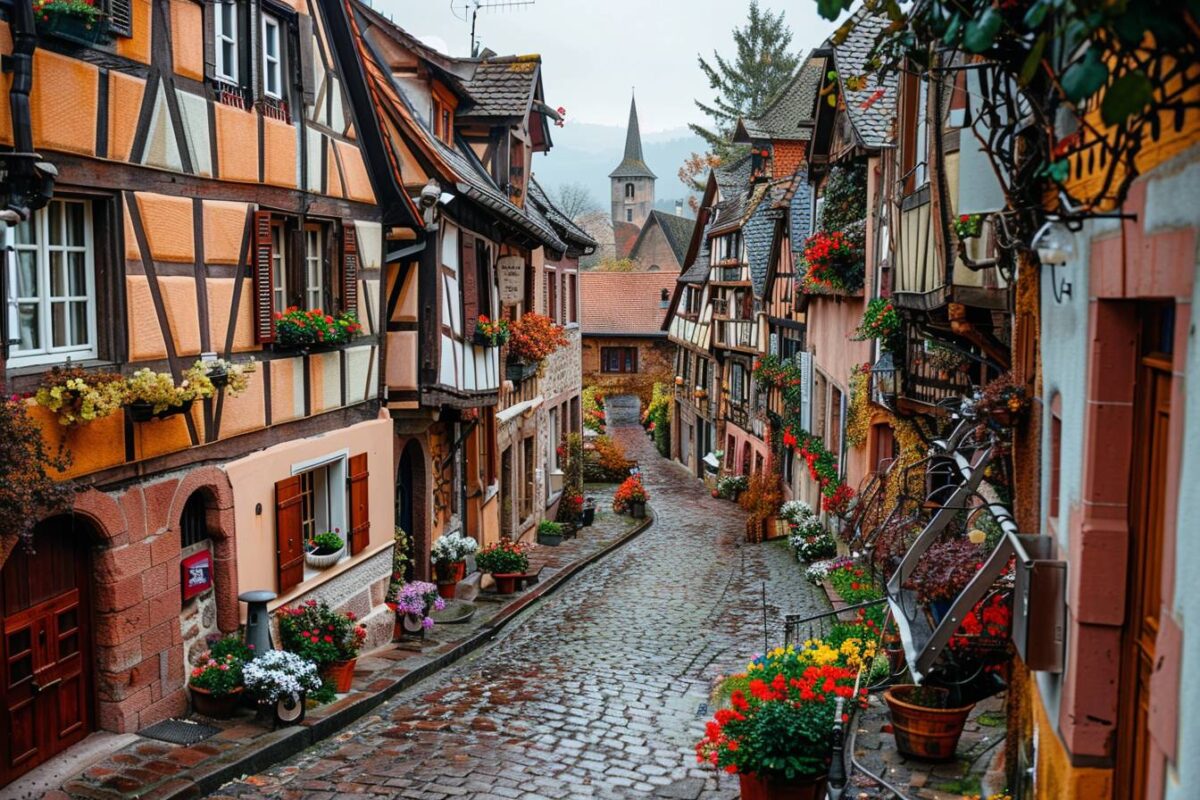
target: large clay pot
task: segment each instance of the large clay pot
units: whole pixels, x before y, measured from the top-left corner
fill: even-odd
[[[520,575],[516,573],[492,574],[496,587],[497,594],[513,594],[516,590],[516,582]]]
[[[351,690],[356,662],[356,658],[342,661],[336,661],[323,666],[320,671],[322,678],[332,684],[337,694],[346,693]]]
[[[229,719],[238,706],[243,692],[243,687],[238,687],[228,694],[220,695],[214,695],[207,690],[199,687],[189,686],[193,710],[197,713],[215,719]]]
[[[458,582],[453,580],[439,580],[437,583],[437,589],[438,595],[444,599],[451,600],[455,599],[456,595]]]
[[[790,779],[779,777],[761,777],[750,774],[739,774],[741,793],[741,800],[825,800],[827,775],[801,777]]]
[[[915,689],[922,688],[909,684],[900,684],[885,690],[884,698],[891,712],[893,731],[898,751],[902,754],[916,759],[932,761],[944,761],[952,759],[969,713],[973,709],[973,704],[958,708],[934,708],[911,703],[908,698]],[[922,691],[948,694],[947,690],[924,686]]]

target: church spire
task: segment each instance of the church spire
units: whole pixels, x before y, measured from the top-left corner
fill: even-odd
[[[623,159],[614,171],[610,173],[610,178],[636,177],[657,178],[645,162],[643,152],[635,98],[631,98],[631,104]]]

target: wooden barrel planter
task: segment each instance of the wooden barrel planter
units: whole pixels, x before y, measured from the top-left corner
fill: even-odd
[[[932,687],[920,687],[910,684],[903,684],[892,687],[885,691],[884,698],[891,712],[893,731],[898,751],[905,756],[928,761],[946,761],[954,758],[958,742],[973,704],[957,708],[932,707],[911,702],[916,690],[938,696],[943,703],[949,695],[948,690]]]

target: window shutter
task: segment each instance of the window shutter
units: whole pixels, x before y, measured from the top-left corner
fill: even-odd
[[[260,343],[269,343],[275,340],[272,263],[273,248],[271,228],[271,216],[269,212],[255,211],[253,219],[254,229],[253,271],[255,298],[254,308],[255,314],[255,331],[256,341]]]
[[[301,13],[298,18],[299,54],[303,102],[306,107],[315,105],[314,68],[314,40],[312,20],[307,14]]]
[[[107,6],[108,18],[107,28],[111,33],[125,37],[132,37],[132,0],[108,0]],[[176,35],[181,35],[181,32],[176,32]]]
[[[801,397],[800,418],[803,428],[810,433],[812,428],[811,417],[812,383],[812,357],[810,352],[804,351],[797,354],[801,375]]]
[[[461,235],[461,252],[459,276],[459,284],[463,302],[463,335],[469,339],[473,334],[476,321],[481,312],[479,305],[479,301],[477,257],[475,237],[463,231]]]
[[[348,464],[349,472],[348,484],[349,488],[350,524],[350,534],[349,538],[351,555],[365,551],[369,544],[370,525],[369,521],[368,460],[367,454],[363,453],[351,457]]]
[[[217,10],[212,3],[206,2],[203,11],[203,33],[204,75],[209,82],[215,78],[216,72],[215,17]],[[181,35],[178,31],[173,35]]]
[[[275,483],[278,589],[280,595],[303,581],[304,561],[304,551],[302,537],[302,507],[301,480],[299,476],[293,476]]]
[[[342,271],[343,312],[350,312],[357,313],[358,293],[359,258],[357,244],[356,229],[353,222],[344,223],[342,230],[343,234]]]

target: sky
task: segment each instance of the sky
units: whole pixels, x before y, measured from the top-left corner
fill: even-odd
[[[547,103],[567,109],[567,125],[572,121],[624,126],[628,118],[630,91],[636,86],[640,126],[644,134],[670,130],[706,120],[693,103],[693,98],[712,99],[712,92],[697,64],[698,52],[710,59],[714,48],[724,55],[732,53],[730,30],[745,23],[750,0],[535,0],[534,5],[480,10],[476,30],[483,45],[501,54],[541,53]],[[462,57],[469,54],[470,23],[455,17],[454,10],[474,0],[374,0],[373,5],[401,27],[437,48]],[[759,5],[774,11],[784,10],[793,34],[793,49],[804,52],[820,44],[835,27],[817,16],[815,0],[767,0]],[[506,5],[505,0],[478,0],[482,3]]]

